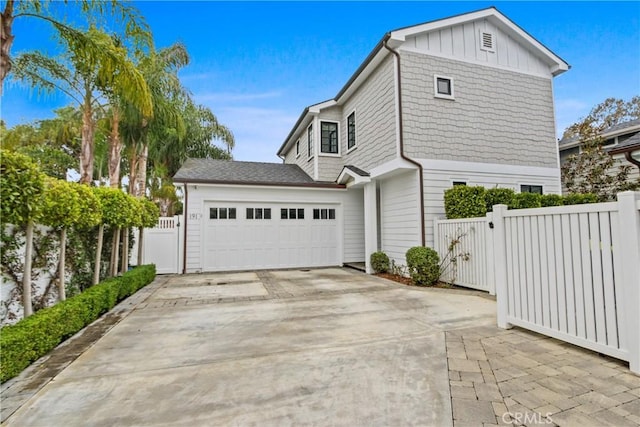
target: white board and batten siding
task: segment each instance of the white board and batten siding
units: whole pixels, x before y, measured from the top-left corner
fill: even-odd
[[[338,189],[249,186],[190,184],[188,189],[187,210],[188,221],[186,273],[269,268],[286,268],[340,265],[351,260],[363,261],[364,246],[363,235],[362,212],[363,204],[361,192]],[[216,220],[210,218],[210,210],[217,208],[235,208],[236,220]],[[246,209],[271,209],[271,220],[248,219]],[[281,219],[281,209],[304,209],[304,219]],[[313,209],[334,209],[335,219],[313,220]]]
[[[523,45],[487,19],[480,19],[408,37],[402,49],[455,59],[522,72],[544,77],[552,77],[548,65]],[[493,38],[493,49],[481,49],[482,33],[490,33]]]
[[[381,248],[396,265],[406,265],[406,251],[411,247],[421,245],[420,237],[419,212],[419,200],[418,177],[417,172],[413,171],[386,178],[380,181],[380,216]]]
[[[497,164],[438,160],[417,159],[423,167],[426,238],[426,246],[434,248],[434,221],[446,217],[444,207],[444,193],[447,189],[452,188],[454,182],[465,182],[467,186],[482,186],[488,189],[496,187],[503,188],[510,188],[519,193],[520,185],[542,185],[544,194],[561,194],[561,188],[559,172],[558,168],[533,167]]]

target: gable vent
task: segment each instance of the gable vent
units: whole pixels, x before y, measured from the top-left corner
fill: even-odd
[[[494,52],[495,48],[494,47],[494,34],[489,32],[481,31],[480,32],[480,41],[481,47],[480,45],[481,50],[489,51],[490,52]]]

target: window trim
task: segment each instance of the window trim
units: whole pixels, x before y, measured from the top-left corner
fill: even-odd
[[[307,143],[308,155],[308,159],[312,159],[314,156],[314,151],[313,153],[314,147],[314,141],[313,134],[314,130],[313,127],[313,121],[307,128]]]
[[[518,187],[519,193],[528,193],[539,194],[544,195],[545,193],[543,184],[538,184],[522,183],[518,183]],[[534,193],[530,191],[522,191],[522,187],[524,186],[533,187],[540,187],[541,189],[541,193]]]
[[[444,99],[451,100],[455,100],[454,79],[451,77],[442,75],[434,74],[433,80],[434,84],[434,97]],[[443,94],[438,91],[438,79],[448,80],[450,85],[450,90],[451,94]]]
[[[298,138],[296,142],[296,159],[300,157],[300,139]]]
[[[319,120],[320,135],[319,156],[326,157],[341,157],[340,131],[340,122],[333,120]],[[322,151],[322,123],[331,123],[336,125],[336,130],[337,134],[336,137],[337,151],[336,153],[326,152]]]
[[[355,108],[347,117],[346,122],[346,144],[347,150],[346,152],[347,154],[351,152],[357,148],[358,144],[357,120],[357,116]],[[354,138],[354,145],[351,147],[349,147],[349,119],[352,115],[354,118],[354,128],[353,132]]]

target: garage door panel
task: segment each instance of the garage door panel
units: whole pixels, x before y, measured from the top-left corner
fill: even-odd
[[[313,205],[300,203],[274,204],[235,202],[212,202],[205,203],[205,212],[223,208],[235,208],[237,214],[235,219],[222,218],[214,213],[214,218],[205,219],[204,230],[205,241],[203,247],[203,271],[246,270],[253,269],[286,268],[339,265],[338,217],[342,214],[338,204]],[[270,219],[264,219],[266,209],[270,209]],[[304,219],[299,219],[299,213],[303,209]],[[318,211],[316,215],[319,219],[314,219],[314,210]],[[287,213],[282,213],[280,209],[287,209]]]

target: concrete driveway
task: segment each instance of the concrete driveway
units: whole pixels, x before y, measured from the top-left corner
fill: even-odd
[[[468,293],[409,287],[347,269],[324,269],[190,275],[161,278],[115,310],[122,314],[104,336],[63,369],[33,395],[23,399],[5,423],[9,426],[204,426],[335,425],[354,426],[453,425],[444,331],[495,324],[495,303],[488,298]],[[4,386],[5,397],[13,386],[14,400],[28,380],[22,379]]]

